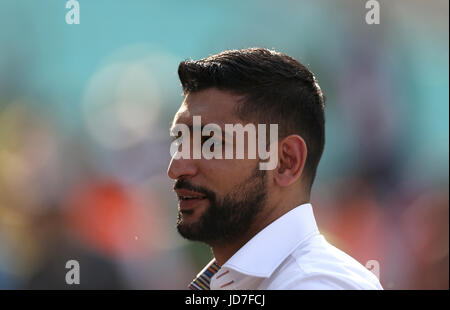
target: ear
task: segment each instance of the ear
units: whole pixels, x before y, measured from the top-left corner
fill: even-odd
[[[280,142],[279,147],[279,162],[277,167],[274,172],[274,179],[275,183],[282,187],[288,186],[295,182],[301,177],[305,164],[307,156],[307,147],[305,142],[300,136],[296,135],[290,135],[285,138]]]

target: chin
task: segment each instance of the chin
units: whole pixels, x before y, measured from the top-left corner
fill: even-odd
[[[191,241],[199,241],[197,235],[198,235],[196,231],[195,226],[191,225],[188,224],[183,221],[182,221],[177,224],[177,228],[178,232],[182,237]]]

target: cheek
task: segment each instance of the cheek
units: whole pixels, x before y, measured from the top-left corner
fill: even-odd
[[[218,194],[223,195],[229,192],[235,186],[239,184],[244,180],[249,177],[254,170],[258,162],[251,160],[223,160],[212,159],[210,160],[203,160],[204,162],[198,167],[204,177],[205,181],[205,186],[213,190]]]

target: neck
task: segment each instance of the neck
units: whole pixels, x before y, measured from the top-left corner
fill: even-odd
[[[299,205],[308,202],[303,200],[299,203],[281,203],[265,207],[255,218],[251,226],[243,236],[239,236],[233,240],[227,240],[227,242],[222,244],[212,244],[211,246],[214,257],[218,265],[221,266],[227,261],[241,248],[257,234],[274,221],[286,213]]]

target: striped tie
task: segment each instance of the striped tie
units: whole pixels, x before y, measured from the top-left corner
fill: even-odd
[[[192,290],[210,290],[210,281],[213,276],[217,273],[220,268],[220,267],[216,262],[215,260],[212,260],[197,276],[190,284],[188,287]]]

